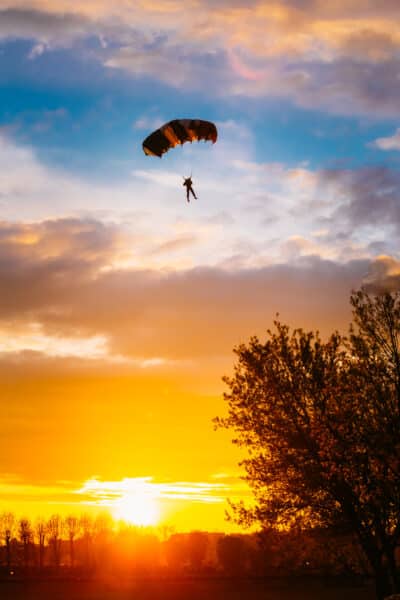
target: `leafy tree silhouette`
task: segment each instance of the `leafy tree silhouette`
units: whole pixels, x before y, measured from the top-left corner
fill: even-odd
[[[203,565],[206,555],[208,543],[208,537],[206,533],[198,531],[194,531],[189,533],[187,538],[188,554],[189,561],[191,568],[195,571],[199,571]]]
[[[254,509],[240,503],[234,507],[234,518],[241,524],[257,523],[278,528],[295,526],[304,528],[341,526],[356,534],[375,576],[377,599],[400,590],[399,579],[395,561],[395,551],[400,534],[400,294],[369,295],[364,289],[352,294],[353,320],[347,339],[334,332],[325,343],[318,334],[297,329],[290,333],[289,327],[276,320],[275,331],[268,331],[268,339],[263,343],[256,337],[236,348],[237,361],[233,377],[224,379],[230,390],[225,396],[228,407],[228,417],[216,420],[217,425],[235,430],[234,442],[247,449],[248,455],[242,463],[255,498]]]
[[[217,555],[218,561],[226,574],[231,576],[244,574],[246,554],[245,541],[240,537],[231,535],[227,535],[220,538],[217,543]]]

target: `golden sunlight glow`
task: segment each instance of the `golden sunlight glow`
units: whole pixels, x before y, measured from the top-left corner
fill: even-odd
[[[160,511],[159,506],[156,500],[147,494],[140,495],[133,493],[132,494],[128,493],[114,503],[113,512],[114,519],[122,520],[127,523],[139,526],[153,526],[159,523],[160,516]]]
[[[113,357],[108,354],[107,341],[106,337],[99,335],[86,338],[70,338],[58,336],[49,336],[43,333],[40,325],[33,323],[26,326],[26,330],[23,332],[16,331],[11,337],[9,329],[0,329],[0,353],[14,353],[24,351],[38,352],[52,356],[63,357],[71,357],[91,359],[98,359],[105,358],[112,359]]]
[[[143,477],[126,478],[119,480],[107,481],[96,478],[89,479],[73,493],[80,497],[78,505],[96,509],[104,509],[110,512],[114,520],[145,527],[172,523],[182,531],[189,531],[203,522],[208,530],[219,530],[227,528],[224,516],[225,503],[228,496],[235,501],[249,495],[248,487],[237,476],[223,473],[211,476],[209,481],[177,481],[157,480],[151,476]]]

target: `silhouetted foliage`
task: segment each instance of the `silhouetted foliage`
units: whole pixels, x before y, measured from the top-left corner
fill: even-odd
[[[316,333],[296,329],[292,333],[286,325],[275,321],[276,331],[268,331],[268,339],[263,343],[256,337],[236,348],[237,361],[233,378],[224,378],[231,391],[224,395],[229,408],[228,416],[216,422],[235,431],[235,442],[248,450],[249,456],[243,462],[249,483],[254,493],[255,507],[236,506],[235,518],[243,525],[258,521],[262,526],[312,528],[343,527],[356,534],[376,578],[378,598],[400,590],[394,552],[400,537],[400,294],[387,294],[371,297],[363,290],[351,296],[354,320],[348,339],[335,333],[324,343]]]
[[[134,572],[139,575],[154,575],[160,567],[161,561],[161,543],[157,536],[151,533],[142,533],[136,537],[136,543],[133,552],[134,568]]]
[[[188,534],[187,541],[187,552],[190,566],[193,571],[200,571],[205,561],[208,543],[208,537],[206,533],[198,531],[195,531]]]
[[[242,537],[227,535],[220,538],[217,543],[217,556],[219,562],[226,574],[231,575],[240,575],[244,573],[245,569],[246,554],[245,543]]]
[[[63,518],[59,515],[54,515],[47,521],[41,518],[36,521],[33,528],[26,518],[17,518],[11,513],[4,513],[3,519],[11,533],[0,541],[0,579],[26,577],[43,580],[44,578],[64,580],[68,578],[75,581],[98,579],[102,581],[128,582],[132,577],[156,580],[160,577],[209,578],[221,572],[228,577],[240,577],[249,575],[283,577],[307,574],[326,574],[334,576],[362,571],[348,535],[339,535],[333,530],[328,533],[328,544],[322,531],[314,530],[309,534],[299,530],[279,531],[272,529],[246,535],[228,535],[198,531],[187,533],[173,533],[166,537],[172,528],[158,530],[130,525],[123,522],[115,523],[106,512],[94,517],[83,516],[88,528],[86,532],[79,526],[83,519],[73,515]],[[90,565],[87,561],[87,544],[88,530],[90,534]],[[70,535],[73,537],[73,566],[71,562]]]
[[[169,567],[178,572],[182,570],[186,562],[187,558],[187,546],[185,537],[179,534],[173,534],[164,543],[164,551],[166,560]]]

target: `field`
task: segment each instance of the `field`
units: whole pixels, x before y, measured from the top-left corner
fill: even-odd
[[[188,580],[143,580],[123,583],[113,580],[98,582],[61,580],[45,581],[0,581],[0,597],[5,600],[199,600],[262,600],[374,600],[373,586],[357,587],[332,586],[320,581],[296,582],[246,579],[190,579]]]

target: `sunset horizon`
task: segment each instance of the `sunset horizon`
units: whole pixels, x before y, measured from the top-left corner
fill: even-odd
[[[12,512],[17,520],[102,514],[133,527],[252,535],[261,523],[244,528],[245,519],[228,519],[233,504],[255,505],[254,486],[246,473],[249,445],[234,443],[238,431],[215,423],[228,415],[229,378],[234,376],[239,347],[255,337],[265,342],[277,320],[293,330],[318,331],[324,343],[335,331],[348,335],[354,309],[350,295],[358,289],[400,291],[400,116],[399,35],[400,4],[394,1],[240,0],[234,2],[182,0],[140,1],[0,0],[0,365],[2,425],[0,440],[0,515]]]

